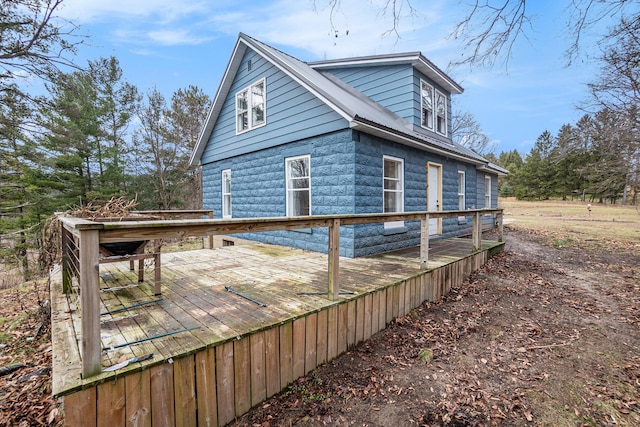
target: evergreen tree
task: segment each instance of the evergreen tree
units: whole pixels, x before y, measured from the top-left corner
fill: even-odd
[[[519,172],[517,178],[518,183],[515,193],[517,198],[522,199],[536,199],[541,200],[548,199],[553,193],[549,184],[551,183],[553,174],[551,168],[550,155],[555,143],[554,139],[548,130],[538,137],[534,146],[526,157],[525,162]]]
[[[96,110],[99,128],[99,137],[97,141],[97,159],[99,171],[98,191],[105,200],[115,196],[127,194],[128,177],[126,168],[132,149],[128,133],[130,125],[134,117],[136,108],[139,98],[137,88],[126,81],[123,76],[123,71],[120,67],[119,62],[114,56],[109,58],[101,58],[95,61],[89,61],[89,74],[96,93]]]
[[[46,152],[43,161],[43,173],[41,185],[51,188],[52,203],[56,209],[67,209],[71,206],[79,205],[83,206],[96,198],[100,198],[100,194],[95,192],[95,179],[99,174],[99,157],[98,142],[100,135],[96,104],[96,93],[90,77],[87,73],[77,71],[67,74],[60,74],[58,83],[47,85],[52,97],[52,107],[41,111],[43,127],[47,130],[42,137],[41,143]]]

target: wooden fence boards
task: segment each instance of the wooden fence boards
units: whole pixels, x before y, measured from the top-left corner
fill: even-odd
[[[305,317],[305,340],[304,338],[305,346],[304,371],[305,375],[317,367],[317,313],[312,313]]]
[[[265,345],[265,332],[260,332],[250,336],[250,365],[251,399],[251,407],[266,399],[266,361],[265,356],[266,352]]]
[[[210,427],[214,427],[218,425],[216,385],[215,352],[213,348],[206,349],[195,354],[196,384],[198,426]]]
[[[234,343],[231,341],[218,346],[215,349],[216,382],[217,388],[218,421],[219,425],[225,425],[232,421],[235,417],[234,370]]]
[[[283,388],[292,382],[294,378],[293,369],[293,323],[291,321],[279,326],[280,368],[280,383]]]
[[[174,407],[175,399],[173,371],[173,365],[168,362],[163,364],[154,366],[150,368],[151,403],[151,413],[152,425],[160,425],[170,427],[175,426],[175,411]],[[114,424],[109,427],[114,427]]]
[[[175,409],[176,427],[187,427],[197,425],[196,396],[195,355],[188,356],[179,358],[174,360]]]
[[[151,401],[150,378],[150,370],[147,369],[136,373],[128,374],[125,378],[125,397],[126,401],[125,412],[125,425],[133,427],[151,427]]]
[[[265,341],[265,371],[266,393],[267,398],[272,396],[281,390],[280,357],[280,327],[275,327],[264,331]]]

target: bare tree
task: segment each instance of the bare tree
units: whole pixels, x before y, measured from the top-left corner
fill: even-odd
[[[74,24],[56,16],[56,12],[61,6],[63,0],[1,0],[0,5],[0,91],[16,90],[14,83],[17,78],[23,76],[33,76],[48,81],[52,80],[60,66],[68,66],[75,67],[70,58],[76,51],[76,47],[83,41],[77,39],[75,32],[77,28]]]
[[[382,0],[378,2],[370,0],[371,7],[377,10],[378,15],[390,20],[390,25],[382,31],[383,36],[393,34],[400,39],[400,24],[403,18],[410,16],[418,16],[419,12],[413,5],[411,0]],[[334,37],[338,38],[341,34],[340,29],[336,22],[336,18],[341,12],[341,8],[342,0],[313,0],[313,7],[316,11],[322,8],[328,8],[331,28]],[[342,29],[342,34],[349,35],[349,28]]]
[[[505,66],[511,56],[512,50],[517,40],[528,37],[528,33],[534,29],[536,19],[544,19],[544,16],[533,16],[527,8],[527,0],[475,0],[471,5],[468,13],[453,29],[450,36],[463,41],[466,51],[460,60],[452,65],[494,65],[496,60],[503,58]],[[631,20],[637,21],[639,17],[638,0],[564,0],[567,23],[568,46],[565,51],[567,65],[571,65],[582,52],[582,40],[586,32],[601,22],[606,22],[626,16]]]
[[[452,66],[467,65],[492,66],[500,60],[507,64],[516,42],[521,39],[528,39],[528,35],[535,29],[537,20],[548,18],[544,14],[536,16],[527,6],[532,4],[531,0],[492,0],[469,0],[468,9],[461,20],[453,25],[449,36],[461,42],[465,50],[459,60],[453,62]],[[582,46],[585,33],[601,22],[607,23],[625,17],[630,21],[637,21],[640,17],[638,0],[563,0],[567,26],[567,47],[565,51],[568,66],[582,53]],[[392,34],[399,38],[400,34],[399,29],[401,21],[409,16],[416,17],[421,14],[416,0],[386,0],[376,1],[370,0],[371,7],[376,9],[379,15],[390,19],[390,25],[383,31],[383,35]],[[341,12],[342,0],[313,0],[314,8],[327,7],[330,13],[331,28],[337,38],[341,33],[336,24],[336,18]]]
[[[492,141],[486,133],[482,129],[480,125],[476,120],[474,115],[466,110],[452,115],[452,125],[451,136],[453,140],[481,155],[486,155],[494,152],[496,147],[495,141]]]

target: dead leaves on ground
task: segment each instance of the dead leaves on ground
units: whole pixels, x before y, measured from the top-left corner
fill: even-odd
[[[331,397],[322,401],[309,401],[299,388],[270,400],[268,411],[270,419],[265,423],[265,413],[253,412],[238,420],[237,425],[321,425],[382,424],[436,426],[496,426],[555,425],[559,420],[577,425],[636,425],[640,420],[640,357],[623,356],[637,353],[640,298],[639,282],[632,277],[637,267],[616,268],[598,254],[589,257],[588,272],[611,274],[612,281],[606,281],[604,275],[589,276],[574,268],[575,261],[565,262],[552,247],[544,250],[545,258],[528,256],[526,247],[518,253],[504,253],[492,259],[460,288],[454,290],[440,303],[423,305],[407,316],[397,319],[384,331],[337,359],[317,369],[313,375],[320,381],[305,380],[306,393]],[[286,408],[281,402],[287,399],[296,406]]]

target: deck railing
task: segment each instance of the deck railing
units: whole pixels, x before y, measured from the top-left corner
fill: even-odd
[[[481,249],[482,215],[491,215],[498,227],[498,240],[503,241],[503,209],[476,209],[460,211],[389,213],[292,217],[221,219],[212,219],[212,211],[144,211],[143,213],[166,218],[172,218],[195,214],[210,217],[206,219],[165,219],[114,221],[94,221],[61,215],[63,259],[62,263],[63,289],[68,291],[72,288],[71,282],[75,276],[78,282],[82,338],[80,348],[84,378],[99,374],[101,369],[99,274],[100,253],[99,244],[205,236],[222,235],[322,227],[328,227],[328,298],[335,300],[339,299],[340,285],[339,255],[340,241],[340,227],[345,226],[396,221],[421,221],[420,256],[421,268],[428,269],[429,219],[472,216],[472,235],[470,252],[475,252]],[[214,245],[210,239],[210,249]]]

